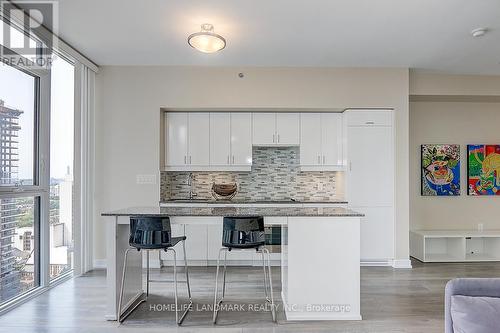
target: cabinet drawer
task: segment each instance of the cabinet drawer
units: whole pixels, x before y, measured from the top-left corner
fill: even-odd
[[[392,110],[347,110],[345,114],[346,120],[348,126],[392,126]]]

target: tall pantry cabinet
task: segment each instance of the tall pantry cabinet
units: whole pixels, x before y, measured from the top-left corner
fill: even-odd
[[[344,114],[346,138],[347,177],[346,184],[346,196],[350,208],[365,214],[361,224],[361,262],[369,262],[391,263],[394,258],[394,205],[395,173],[393,115],[393,110],[347,110]]]

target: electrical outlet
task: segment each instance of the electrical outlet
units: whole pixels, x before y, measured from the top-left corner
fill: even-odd
[[[141,185],[152,185],[156,184],[156,175],[152,174],[140,174],[136,175],[136,184]]]

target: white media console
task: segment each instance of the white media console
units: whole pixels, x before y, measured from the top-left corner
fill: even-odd
[[[490,261],[500,261],[500,230],[490,230],[478,231],[464,230],[436,231],[419,230],[410,232],[410,255],[415,258],[423,262],[467,262]]]

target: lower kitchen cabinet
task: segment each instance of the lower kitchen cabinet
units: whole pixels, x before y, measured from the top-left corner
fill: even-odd
[[[353,210],[364,214],[366,216],[361,219],[360,234],[361,232],[361,254],[360,252],[361,261],[366,263],[375,262],[385,262],[393,259],[394,253],[394,211],[393,207],[349,207]]]
[[[222,217],[176,217],[171,218],[172,224],[172,237],[186,235],[186,248],[188,263],[192,266],[212,266],[216,265],[219,251],[222,247],[222,233],[223,221]],[[234,250],[227,254],[228,265],[259,266],[262,264],[262,256],[253,250]],[[274,244],[277,239],[273,239],[273,235],[268,232],[266,237],[271,244],[267,246],[271,254],[271,260],[273,264],[279,264],[280,256],[280,245]],[[265,219],[266,229],[272,224],[281,228],[279,225],[286,223],[286,218],[280,217],[273,217]],[[183,248],[180,242],[175,248],[177,255],[178,264],[183,265],[182,261],[184,257]],[[168,254],[162,251],[160,257],[164,264],[170,266],[172,263],[172,254]],[[180,225],[181,222],[186,224]]]

